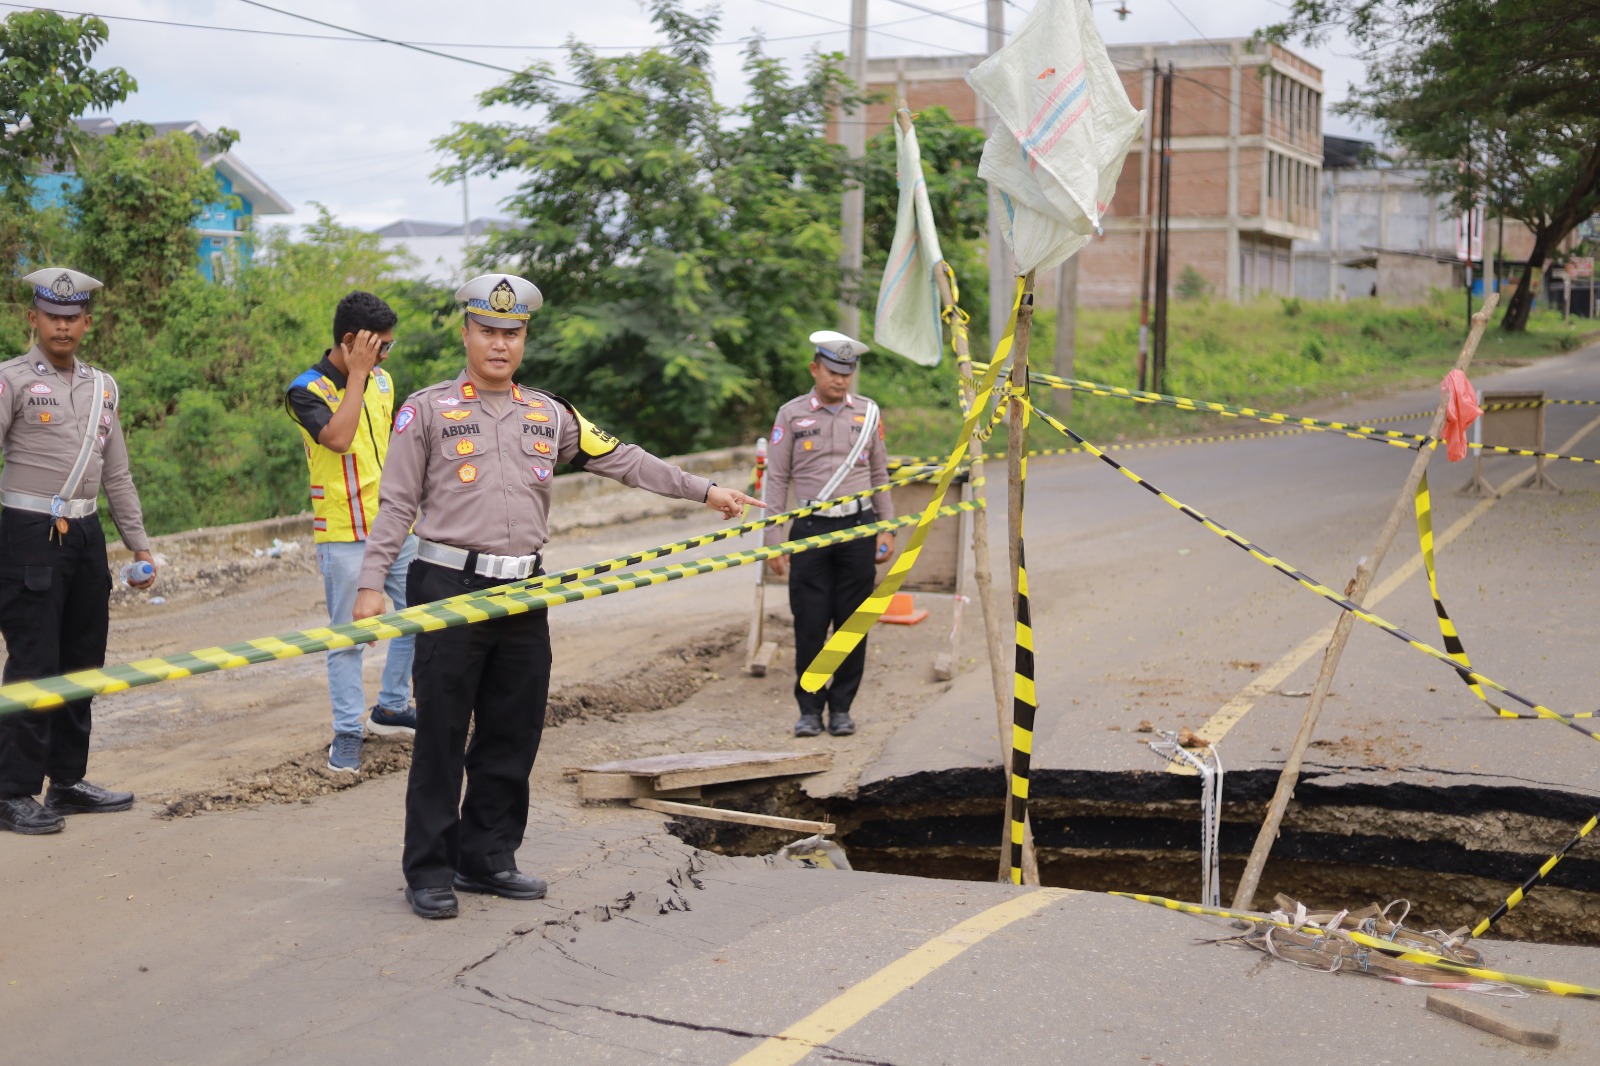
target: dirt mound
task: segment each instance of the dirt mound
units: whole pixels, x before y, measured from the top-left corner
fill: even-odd
[[[730,625],[694,642],[670,650],[649,667],[617,678],[565,686],[551,695],[548,704],[546,727],[584,719],[618,720],[622,715],[659,710],[677,705],[720,677],[707,665],[745,639],[742,626]],[[360,773],[350,774],[328,770],[326,748],[307,752],[252,775],[236,778],[221,787],[182,792],[158,798],[162,818],[190,817],[201,812],[230,810],[270,803],[294,803],[356,786],[367,779],[409,769],[412,749],[410,738],[371,740],[364,745]]]
[[[219,788],[187,792],[160,799],[163,805],[158,815],[164,818],[188,817],[203,811],[224,811],[270,803],[291,803],[354,787],[366,779],[409,769],[412,747],[410,738],[372,741],[364,745],[360,772],[356,774],[337,772],[327,768],[327,749],[320,749],[297,756],[252,776],[234,780]]]

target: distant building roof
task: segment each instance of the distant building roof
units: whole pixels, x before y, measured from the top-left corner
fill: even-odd
[[[292,214],[294,207],[272,188],[231,151],[219,155],[202,152],[202,162],[211,166],[229,179],[236,193],[250,201],[254,215]],[[147,123],[159,136],[173,131],[186,133],[198,139],[209,136],[212,132],[194,119]],[[75,123],[81,131],[103,136],[112,134],[120,126],[117,121],[108,117],[75,119]]]
[[[461,223],[445,223],[408,219],[401,219],[373,231],[381,238],[435,237],[464,236],[467,228]],[[510,229],[511,224],[507,219],[477,218],[470,221],[470,233],[475,236],[494,230]]]
[[[1324,170],[1343,169],[1372,165],[1375,161],[1376,147],[1373,142],[1324,134],[1323,140],[1324,158]]]

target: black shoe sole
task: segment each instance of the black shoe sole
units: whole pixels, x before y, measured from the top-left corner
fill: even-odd
[[[541,889],[536,892],[529,892],[521,890],[509,891],[481,882],[465,879],[458,875],[453,881],[453,888],[458,891],[492,895],[515,900],[537,900],[545,897],[548,889]]]
[[[44,810],[63,816],[78,814],[103,813],[116,813],[131,810],[135,801],[131,799],[125,803],[101,806],[87,806],[44,804]]]
[[[23,827],[8,823],[0,822],[0,831],[8,831],[23,835],[47,835],[62,831],[64,827],[64,821],[49,826],[39,827]]]

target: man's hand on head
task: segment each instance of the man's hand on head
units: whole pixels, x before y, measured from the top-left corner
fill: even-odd
[[[381,344],[377,334],[367,330],[360,330],[349,343],[342,342],[341,346],[350,378],[364,377],[370,373],[379,361]]]

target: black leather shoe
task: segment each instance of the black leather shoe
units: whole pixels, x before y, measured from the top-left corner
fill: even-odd
[[[458,917],[458,900],[449,886],[427,886],[415,888],[408,886],[405,890],[405,897],[415,914],[425,919],[446,919]]]
[[[64,826],[64,818],[58,813],[45,809],[31,796],[0,799],[0,828],[25,835],[42,835],[61,831]]]
[[[794,727],[794,737],[811,737],[819,735],[822,731],[822,721],[820,715],[801,715]]]
[[[65,786],[53,781],[45,795],[45,808],[59,814],[92,813],[108,813],[126,811],[132,807],[134,800],[133,793],[112,791],[85,781],[79,781]]]
[[[544,898],[548,887],[544,880],[512,869],[484,875],[472,875],[459,872],[455,874],[453,882],[455,888],[462,891],[491,894],[511,899],[532,900]]]
[[[834,736],[845,736],[852,735],[856,730],[856,726],[848,712],[843,713],[830,713],[828,725],[828,732]]]

